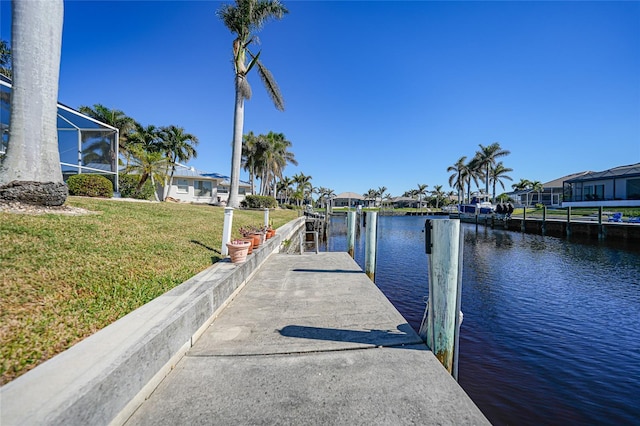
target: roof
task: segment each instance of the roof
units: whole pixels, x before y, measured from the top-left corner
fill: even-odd
[[[334,199],[355,199],[362,200],[365,198],[361,195],[353,192],[343,192],[331,198]]]
[[[565,182],[575,182],[592,180],[607,179],[617,177],[629,177],[640,176],[640,163],[636,163],[631,165],[621,166],[617,167],[603,171],[597,172],[588,172],[581,176],[574,178],[565,180]]]
[[[544,189],[557,188],[562,188],[563,186],[563,182],[569,180],[573,179],[578,178],[592,172],[588,171],[582,171],[584,172],[575,173],[553,180],[543,184]]]

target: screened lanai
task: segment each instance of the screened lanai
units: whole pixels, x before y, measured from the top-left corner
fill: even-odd
[[[72,175],[82,173],[100,174],[110,179],[114,185],[114,190],[118,192],[118,169],[117,165],[118,157],[118,129],[96,120],[58,102],[57,115],[58,143],[62,174],[65,181]],[[0,123],[2,134],[0,146],[0,158],[3,156],[9,143],[10,96],[11,92],[10,80],[1,75],[0,80]]]

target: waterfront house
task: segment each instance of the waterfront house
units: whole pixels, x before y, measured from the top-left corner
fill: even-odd
[[[345,207],[354,208],[358,206],[365,206],[365,199],[362,195],[352,192],[344,192],[335,196],[330,199],[331,205],[334,207]]]
[[[563,198],[563,182],[583,176],[592,172],[586,171],[570,174],[542,184],[542,190],[539,191],[530,189],[515,191],[507,194],[516,205],[521,205],[530,206],[538,204],[542,204],[549,207],[551,206],[558,207],[561,205]]]
[[[176,169],[172,181],[166,196],[182,202],[211,204],[216,205],[226,205],[229,195],[230,182],[229,177],[216,173],[205,172],[191,167],[176,164]],[[239,188],[239,200],[242,201],[246,195],[251,195],[251,187],[248,182],[240,181]],[[158,197],[162,200],[163,192],[163,188],[158,186]]]
[[[118,129],[87,116],[65,105],[57,103],[57,123],[58,147],[63,178],[65,182],[71,175],[85,173],[100,174],[112,181],[115,190],[118,191],[118,168],[117,164],[118,142]],[[5,154],[9,141],[9,122],[11,111],[11,80],[0,74],[0,159]]]
[[[577,177],[564,180],[562,206],[567,207],[640,207],[640,162],[631,165],[621,166],[598,172],[589,172]]]

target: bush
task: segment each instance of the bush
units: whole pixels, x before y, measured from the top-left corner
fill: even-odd
[[[140,177],[139,175],[133,175],[121,174],[119,177],[119,186],[121,197],[145,200],[149,200],[154,198],[154,189],[150,181],[148,179],[139,191],[136,190]]]
[[[277,207],[277,202],[275,198],[270,196],[251,195],[247,195],[243,201],[241,202],[241,206],[247,208],[273,208]]]
[[[78,174],[70,176],[67,180],[67,184],[69,189],[69,195],[79,196],[98,197],[111,198],[113,195],[113,185],[111,181],[102,175],[94,174]]]

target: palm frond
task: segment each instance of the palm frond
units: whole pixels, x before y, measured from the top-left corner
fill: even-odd
[[[250,86],[245,76],[238,76],[239,79],[238,84],[238,89],[241,94],[243,98],[248,100],[250,99],[252,95],[252,91]]]
[[[256,64],[258,65],[258,72],[269,95],[274,103],[275,107],[280,111],[284,111],[284,101],[279,88],[273,76],[269,70],[264,67],[260,61],[256,60]]]

